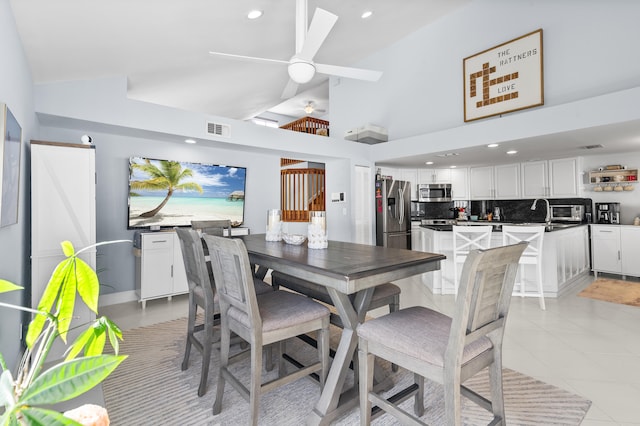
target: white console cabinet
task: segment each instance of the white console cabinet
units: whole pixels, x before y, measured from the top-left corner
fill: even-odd
[[[166,297],[170,300],[175,295],[188,293],[188,287],[180,243],[176,232],[170,230],[157,232],[144,232],[140,234],[140,240],[134,249],[136,281],[136,292],[144,310],[146,306],[146,301]],[[232,236],[249,235],[249,228],[232,228]]]
[[[640,266],[638,260],[638,253],[640,253],[640,227],[623,225],[607,225],[593,224],[591,228],[592,260],[592,267],[595,277],[600,272],[622,275],[623,279],[627,276],[640,276]]]

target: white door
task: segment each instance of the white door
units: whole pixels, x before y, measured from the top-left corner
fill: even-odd
[[[469,189],[468,168],[456,168],[450,170],[451,181],[452,189],[452,198],[455,200],[469,200]]]
[[[621,250],[622,270],[622,274],[631,276],[640,277],[640,227],[634,227],[626,226],[621,229]]]
[[[64,259],[60,244],[67,239],[72,243],[76,251],[96,242],[95,207],[95,150],[93,146],[74,144],[48,143],[32,141],[31,146],[31,169],[32,273],[32,307],[37,306],[55,266]],[[78,297],[74,314],[77,318],[72,321],[72,326],[88,323],[95,317]],[[96,248],[82,253],[80,258],[96,269]],[[50,353],[52,358],[62,357],[65,348],[60,344],[56,344]],[[72,341],[85,327],[70,331],[68,338]]]
[[[596,225],[592,225],[592,267],[594,271],[601,272],[621,273],[620,229],[618,226]]]
[[[522,198],[529,198],[546,197],[549,193],[549,188],[547,166],[547,161],[534,161],[536,162],[522,163],[521,165],[522,181]]]
[[[372,194],[375,190],[372,183],[371,171],[369,167],[363,166],[355,166],[354,175],[355,173],[353,197],[353,207],[355,225],[354,242],[364,244],[373,244],[373,233],[375,232],[372,218],[374,214],[374,206]]]
[[[495,186],[495,198],[500,199],[516,199],[520,198],[520,164],[512,164],[506,165],[495,166],[494,184]]]
[[[469,169],[470,191],[470,195],[471,199],[493,199],[495,194],[494,187],[494,166],[489,166],[487,167],[473,167]]]
[[[549,161],[549,172],[551,193],[550,196],[555,197],[579,197],[578,160],[575,158],[569,158],[567,159],[558,159]]]

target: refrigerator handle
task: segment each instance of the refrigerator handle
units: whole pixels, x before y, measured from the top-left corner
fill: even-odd
[[[400,206],[399,207],[399,215],[398,220],[399,218],[399,224],[403,224],[404,220],[404,188],[400,185],[399,184],[398,193],[398,197]]]

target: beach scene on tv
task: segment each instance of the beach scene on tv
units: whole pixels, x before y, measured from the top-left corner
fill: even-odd
[[[232,166],[150,159],[133,156],[130,160],[129,175],[129,209],[128,228],[190,226],[192,220],[230,220],[234,227],[242,224],[244,216],[246,169]]]

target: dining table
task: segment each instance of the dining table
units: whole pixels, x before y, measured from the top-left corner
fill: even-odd
[[[357,387],[343,392],[343,388],[349,367],[357,348],[357,325],[365,321],[365,315],[375,287],[378,285],[440,269],[440,262],[446,258],[441,254],[330,240],[326,249],[309,249],[306,243],[299,245],[288,244],[283,241],[266,241],[265,234],[253,234],[239,237],[246,246],[250,262],[264,269],[269,269],[277,271],[324,286],[328,292],[343,324],[343,330],[321,395],[313,410],[309,415],[306,423],[312,425],[327,425],[345,411],[357,405],[358,400]]]

